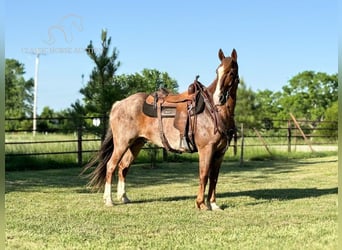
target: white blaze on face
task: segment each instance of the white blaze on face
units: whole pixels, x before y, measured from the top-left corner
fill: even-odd
[[[213,100],[215,105],[220,105],[220,96],[221,92],[220,89],[220,85],[224,72],[223,66],[220,66],[217,70],[218,78],[216,87],[215,91],[213,95]]]

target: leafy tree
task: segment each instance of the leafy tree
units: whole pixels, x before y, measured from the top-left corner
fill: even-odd
[[[255,97],[256,107],[258,110],[258,115],[261,119],[265,118],[269,118],[271,119],[275,117],[279,111],[279,100],[281,96],[281,92],[273,92],[270,90],[266,89],[266,90],[256,92]]]
[[[338,101],[334,101],[336,102],[333,102],[331,106],[328,108],[326,110],[324,114],[324,121],[337,121],[338,119]]]
[[[71,104],[71,107],[67,109],[58,112],[57,111],[55,115],[57,118],[59,126],[58,127],[59,131],[66,133],[74,132],[80,127],[85,127],[86,122],[84,118],[86,115],[85,109],[83,105],[81,104],[79,100],[78,100],[73,104]]]
[[[9,118],[30,116],[32,113],[33,91],[34,82],[32,78],[26,81],[23,76],[25,73],[24,65],[14,59],[6,59],[5,78],[5,116]]]
[[[278,114],[280,110],[279,100],[281,96],[281,92],[274,92],[270,90],[266,89],[267,90],[260,90],[255,94],[256,110],[254,113],[257,119],[262,127],[268,129],[266,130],[279,126],[278,122],[275,122],[272,120],[277,119]]]
[[[32,115],[33,97],[33,90],[34,82],[32,78],[26,81],[24,78],[25,70],[24,65],[18,61],[14,59],[6,59],[5,76],[5,118],[18,118],[29,117]],[[28,123],[12,122],[6,125],[6,129],[27,129]]]
[[[243,123],[245,128],[246,127],[253,127],[257,125],[258,123],[256,111],[257,110],[256,95],[250,87],[248,89],[244,81],[241,77],[237,93],[237,100],[235,108],[235,118],[238,123]]]
[[[55,120],[52,119],[56,117],[54,110],[46,106],[47,107],[44,107],[42,112],[39,117],[39,118],[43,118],[37,121],[37,127],[38,131],[52,132],[57,128],[58,122]]]
[[[74,104],[70,105],[72,106],[72,111],[69,112],[69,113],[73,119],[75,125],[81,125],[84,116],[86,116],[86,111],[84,107],[80,102],[78,99]]]
[[[116,81],[119,82],[123,89],[126,96],[139,92],[143,92],[150,93],[156,91],[157,88],[162,87],[166,88],[173,93],[177,93],[178,86],[177,81],[173,79],[169,76],[167,72],[161,72],[155,69],[143,69],[141,73],[137,73],[129,75],[121,75],[116,77]]]
[[[280,116],[284,118],[288,118],[288,113],[292,112],[297,118],[316,121],[322,120],[325,111],[333,102],[337,100],[337,89],[338,85],[337,74],[331,75],[325,73],[310,71],[305,71],[298,74],[289,80],[289,85],[284,86],[283,89],[282,96],[279,101],[281,108]]]
[[[324,114],[324,118],[323,122],[319,124],[318,128],[315,132],[314,134],[316,135],[328,137],[336,140],[338,136],[338,121],[337,123],[338,117],[338,101],[336,101],[332,103],[332,105],[328,108],[327,108]]]

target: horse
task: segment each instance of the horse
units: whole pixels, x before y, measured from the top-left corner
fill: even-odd
[[[117,197],[120,202],[127,203],[131,202],[126,193],[125,181],[129,168],[143,146],[148,141],[160,147],[169,149],[171,148],[179,152],[180,148],[179,139],[179,132],[174,125],[174,118],[166,118],[160,119],[148,116],[142,112],[143,106],[149,94],[139,92],[114,103],[109,116],[109,128],[99,151],[95,158],[84,167],[83,174],[89,169],[93,169],[88,175],[89,185],[95,188],[104,188],[103,199],[106,206],[113,206],[112,193],[112,181],[113,173],[117,170],[118,174]],[[234,111],[236,103],[236,95],[239,81],[237,57],[237,51],[233,49],[230,56],[226,57],[223,51],[219,48],[218,55],[220,63],[216,70],[216,78],[207,88],[202,85],[207,101],[203,111],[195,116],[189,116],[193,125],[193,140],[199,156],[199,186],[195,206],[201,210],[222,210],[216,203],[216,188],[220,167],[236,128],[234,118]],[[209,186],[206,203],[205,200],[205,190],[209,178]],[[167,140],[169,148],[165,147],[165,143],[163,139]],[[189,95],[185,92],[178,95],[184,96]],[[161,136],[161,126],[165,137]]]

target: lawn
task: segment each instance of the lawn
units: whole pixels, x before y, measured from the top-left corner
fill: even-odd
[[[104,207],[102,200],[102,193],[92,193],[85,185],[87,181],[77,176],[81,170],[77,168],[14,172],[6,172],[6,191],[5,195],[6,219],[6,249],[240,249],[337,249],[337,156],[316,158],[287,160],[246,161],[242,167],[237,162],[227,161],[222,166],[217,190],[218,196],[217,201],[224,211],[198,211],[195,207],[195,198],[198,186],[198,164],[189,162],[167,163],[160,163],[152,170],[148,164],[133,164],[127,179],[127,191],[132,203],[125,205],[115,202],[115,206],[111,208]]]

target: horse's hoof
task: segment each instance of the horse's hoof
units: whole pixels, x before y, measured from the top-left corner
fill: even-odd
[[[204,205],[200,207],[200,210],[203,211],[209,211],[210,209],[205,205]]]
[[[121,201],[124,205],[125,204],[131,203],[130,199],[129,199],[126,197],[122,197]]]
[[[212,203],[208,203],[209,210],[218,211],[224,211],[214,202]]]
[[[106,207],[113,207],[114,205],[112,201],[104,200],[104,203]]]
[[[131,201],[127,196],[126,194],[122,195],[120,198],[120,196],[116,197],[118,198],[118,201],[123,202],[121,203],[126,204],[131,203]]]
[[[206,207],[205,203],[201,203],[199,204],[196,200],[196,206],[199,210],[204,211],[205,211],[209,210],[207,206]]]

